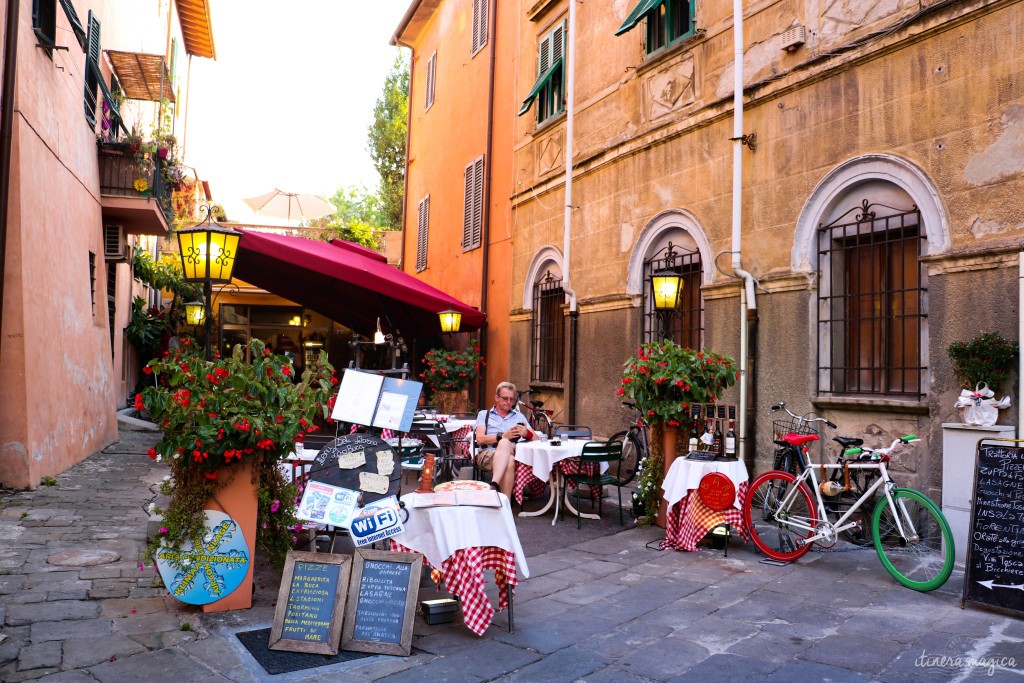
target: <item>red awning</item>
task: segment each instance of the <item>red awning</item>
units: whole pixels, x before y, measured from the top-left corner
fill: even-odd
[[[397,269],[375,253],[365,255],[361,246],[340,240],[331,243],[303,238],[242,229],[234,272],[237,278],[308,307],[364,335],[373,335],[378,316],[386,334],[396,329],[409,338],[441,334],[438,312],[449,309],[462,312],[462,330],[479,329],[485,320],[484,313]]]

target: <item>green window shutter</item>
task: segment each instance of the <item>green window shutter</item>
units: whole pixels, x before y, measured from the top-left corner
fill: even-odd
[[[75,35],[76,39],[83,51],[87,51],[87,37],[86,32],[76,12],[71,0],[60,0],[61,5],[68,20],[72,31]]]
[[[541,39],[538,51],[538,77],[516,115],[523,115],[528,111],[540,92],[549,82],[552,75],[562,66],[563,62],[565,35],[565,21]]]
[[[96,122],[97,90],[100,72],[99,67],[101,50],[100,49],[100,23],[91,9],[88,15],[88,38],[86,54],[86,61],[84,97],[84,107],[87,121],[95,128]]]
[[[636,26],[643,17],[649,12],[659,7],[663,4],[664,0],[641,0],[633,9],[622,24],[614,34],[617,36],[627,32]]]
[[[427,245],[429,225],[429,212],[430,196],[428,195],[420,201],[418,208],[418,231],[416,261],[416,269],[418,273],[427,267]]]

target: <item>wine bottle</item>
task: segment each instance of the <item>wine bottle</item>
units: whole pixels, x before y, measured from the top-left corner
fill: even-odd
[[[716,419],[713,435],[713,440],[712,449],[716,455],[720,456],[724,454],[724,445],[723,434],[721,428],[721,422]]]
[[[725,457],[736,457],[736,440],[733,422],[734,421],[730,420],[728,430],[725,437]]]

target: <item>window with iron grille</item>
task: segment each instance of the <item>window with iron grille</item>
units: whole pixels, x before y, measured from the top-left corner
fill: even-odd
[[[472,39],[471,54],[475,54],[487,44],[488,36],[488,4],[489,0],[473,0],[472,35]]]
[[[642,328],[642,338],[645,342],[670,339],[680,346],[695,349],[703,348],[703,302],[701,291],[703,276],[702,263],[699,252],[683,249],[670,243],[656,253],[644,263],[643,279],[644,285]],[[651,277],[654,273],[667,270],[681,275],[681,290],[676,308],[671,311],[660,311],[655,308],[652,290]]]
[[[434,102],[436,83],[436,67],[437,53],[435,51],[428,60],[426,70],[425,101],[425,111],[429,109]]]
[[[484,157],[482,156],[466,166],[464,181],[464,218],[462,242],[463,251],[467,251],[481,247],[482,241],[483,186],[484,180]]]
[[[565,331],[564,319],[562,308],[565,299],[562,284],[562,278],[548,271],[534,286],[533,299],[532,344],[532,380],[538,382],[562,382],[564,361]]]
[[[417,272],[423,271],[427,266],[427,254],[429,223],[429,218],[430,196],[426,195],[420,202],[418,208],[418,230],[416,260],[416,268]]]
[[[920,262],[925,246],[926,234],[921,225],[921,216],[916,207],[907,211],[865,201],[818,230],[819,264],[818,308],[818,394],[874,394],[923,396],[925,384],[925,346],[922,342],[926,327],[926,274]],[[884,210],[895,212],[884,217],[877,214]],[[854,220],[849,223],[849,216],[855,212]]]
[[[93,317],[95,318],[96,312],[96,256],[94,252],[89,252],[89,268],[90,286],[91,308]]]
[[[519,116],[525,114],[536,100],[537,103],[537,123],[541,124],[564,111],[566,106],[565,91],[565,73],[564,62],[566,22],[564,21],[540,39],[538,51],[538,77],[518,112]]]
[[[649,55],[675,44],[695,33],[696,0],[642,0],[634,7],[614,35],[622,35],[638,25],[641,20],[646,19],[646,53]]]
[[[111,345],[111,355],[113,360],[114,354],[115,331],[114,333],[116,306],[116,262],[107,262],[107,291],[108,319],[109,333]]]

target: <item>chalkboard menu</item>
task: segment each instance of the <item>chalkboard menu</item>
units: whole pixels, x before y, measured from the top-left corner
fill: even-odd
[[[310,480],[360,492],[361,506],[390,496],[398,494],[401,478],[400,459],[391,445],[376,436],[356,433],[342,436],[320,449],[309,471]],[[358,456],[356,462],[346,462],[346,456]]]
[[[301,552],[290,552],[287,557],[270,637],[269,649],[334,655],[338,653],[340,637],[353,560],[350,556]]]
[[[418,594],[422,557],[419,553],[402,553],[357,549],[355,554],[342,640],[342,649],[365,652],[408,656],[411,651],[413,620]]]
[[[1013,612],[1024,613],[1024,449],[1022,441],[994,439],[980,441],[978,446],[974,495],[966,558],[965,579],[962,604],[970,601]]]

